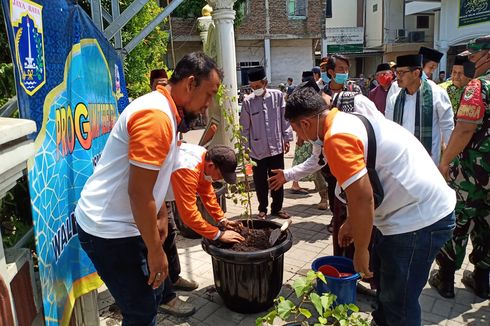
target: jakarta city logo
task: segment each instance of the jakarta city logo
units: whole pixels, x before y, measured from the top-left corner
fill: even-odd
[[[15,53],[15,60],[18,71],[19,81],[22,86],[28,95],[32,95],[38,91],[44,84],[46,80],[44,53],[43,31],[42,10],[42,6],[28,0],[11,0],[11,19],[14,37]]]

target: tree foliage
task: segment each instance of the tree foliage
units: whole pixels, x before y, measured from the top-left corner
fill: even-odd
[[[202,14],[201,12],[203,7],[207,4],[207,0],[186,0],[179,6],[178,6],[172,14],[172,17],[185,18],[196,18],[201,16]],[[234,9],[236,12],[235,22],[235,26],[238,26],[242,20],[245,11],[244,8],[246,5],[246,0],[236,0],[234,4]]]
[[[166,68],[164,61],[164,56],[167,50],[168,37],[168,33],[158,26],[135,48],[125,57],[124,64],[124,72],[129,96],[134,98],[142,95],[150,91],[149,80],[149,72],[154,69]],[[159,0],[151,0],[143,7],[139,13],[128,22],[122,31],[123,46],[129,42],[163,10],[159,5]],[[120,0],[121,13],[134,1],[131,0]],[[90,15],[90,7],[89,0],[83,0],[78,2]],[[110,13],[110,0],[102,0],[102,6]]]

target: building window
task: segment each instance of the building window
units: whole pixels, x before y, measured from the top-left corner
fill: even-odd
[[[417,16],[417,29],[428,29],[429,27],[429,16]]]
[[[288,16],[291,17],[306,17],[306,6],[307,0],[287,0],[288,10]]]
[[[373,7],[373,13],[376,12],[377,12],[378,8],[378,4],[374,4]]]
[[[326,18],[332,18],[332,0],[326,0]]]

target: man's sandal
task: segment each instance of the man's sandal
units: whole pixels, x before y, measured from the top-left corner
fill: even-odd
[[[282,210],[281,211],[275,212],[270,215],[276,216],[282,219],[289,219],[291,216],[286,212]]]
[[[263,220],[265,220],[267,215],[266,216],[266,212],[260,212],[257,214],[257,218]]]

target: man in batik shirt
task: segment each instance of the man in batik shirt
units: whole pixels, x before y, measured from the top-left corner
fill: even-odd
[[[490,184],[489,180],[490,172],[490,35],[473,40],[468,46],[472,54],[468,57],[475,65],[475,75],[479,77],[471,81],[466,87],[461,100],[457,116],[457,123],[446,150],[443,154],[439,167],[440,171],[449,181],[452,188],[456,190],[458,201],[456,207],[457,224],[452,237],[441,250],[436,259],[441,268],[430,278],[429,283],[436,288],[442,297],[454,297],[454,272],[462,266],[469,235],[472,241],[473,250],[469,257],[470,262],[475,266],[474,272],[463,274],[462,282],[467,286],[473,289],[476,295],[485,299],[489,298],[490,242]]]
[[[463,92],[466,86],[474,77],[469,69],[471,65],[475,66],[468,58],[468,53],[463,53],[456,56],[454,64],[452,68],[451,79],[443,83],[439,84],[439,86],[446,90],[450,99],[454,114],[455,118],[458,110]],[[465,72],[464,65],[466,65],[466,75]],[[473,75],[474,73],[474,68],[472,69]]]

